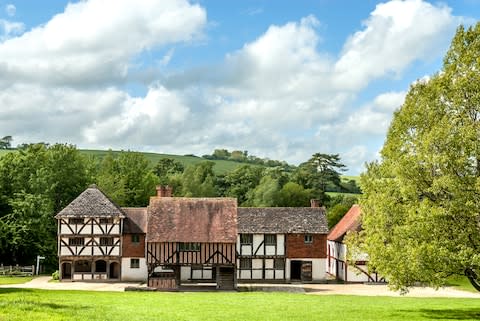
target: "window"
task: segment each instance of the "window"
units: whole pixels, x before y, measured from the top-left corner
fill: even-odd
[[[72,246],[83,246],[84,244],[84,238],[74,237],[76,238],[69,238],[69,245]]]
[[[285,263],[284,259],[275,259],[274,262],[274,269],[284,269],[285,267]]]
[[[130,268],[139,268],[139,259],[134,259],[133,257],[130,261]]]
[[[68,223],[71,224],[84,224],[84,218],[69,218]]]
[[[240,268],[243,269],[251,269],[252,267],[252,260],[248,258],[244,258],[240,259]]]
[[[200,251],[200,243],[178,243],[178,250],[182,252],[196,252]]]
[[[304,237],[304,242],[305,244],[309,244],[313,243],[313,236],[309,234],[306,234]]]
[[[113,237],[100,237],[100,245],[103,246],[110,246],[114,244],[114,240]]]
[[[251,244],[253,243],[253,235],[251,234],[240,234],[240,242],[242,245]]]
[[[140,236],[137,234],[132,234],[131,237],[131,242],[134,243],[139,243],[140,241]]]
[[[265,245],[276,245],[277,241],[276,236],[275,234],[266,234],[264,235]]]
[[[113,222],[113,218],[100,218],[99,222],[101,223],[99,224],[112,224]]]

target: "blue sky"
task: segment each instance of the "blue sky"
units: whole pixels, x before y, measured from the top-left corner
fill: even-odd
[[[364,164],[377,158],[393,113],[401,105],[410,84],[439,70],[450,40],[459,24],[475,24],[480,14],[480,0],[430,2],[417,0],[369,1],[198,1],[170,0],[137,2],[130,0],[93,0],[78,2],[26,1],[0,1],[0,121],[1,135],[13,135],[15,144],[40,141],[71,143],[83,148],[108,148],[184,154],[209,154],[216,148],[248,150],[252,154],[297,164],[306,160],[315,152],[339,153],[352,174],[360,174]]]

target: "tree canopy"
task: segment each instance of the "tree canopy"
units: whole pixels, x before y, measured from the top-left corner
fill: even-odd
[[[445,57],[442,70],[428,79],[418,81],[412,85],[401,108],[395,113],[381,153],[381,160],[370,164],[361,179],[364,196],[361,201],[363,220],[363,233],[352,239],[358,250],[366,250],[370,259],[370,266],[386,277],[393,288],[404,290],[418,282],[433,286],[443,286],[450,275],[457,275],[480,270],[480,52],[480,24],[466,29],[460,26]]]

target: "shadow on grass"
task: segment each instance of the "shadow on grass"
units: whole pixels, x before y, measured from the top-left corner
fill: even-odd
[[[0,288],[0,294],[14,293],[21,292],[31,292],[35,291],[33,289],[23,288],[17,288],[11,287],[13,288],[8,288],[4,287],[6,288]]]
[[[430,319],[439,320],[480,320],[480,308],[475,309],[421,309],[420,312],[426,317]]]

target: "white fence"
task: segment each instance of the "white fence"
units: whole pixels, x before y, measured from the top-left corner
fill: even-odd
[[[0,265],[0,275],[13,276],[33,276],[35,271],[35,269],[34,265],[28,266],[21,266],[17,265],[13,266],[4,266],[2,265],[4,264]]]

